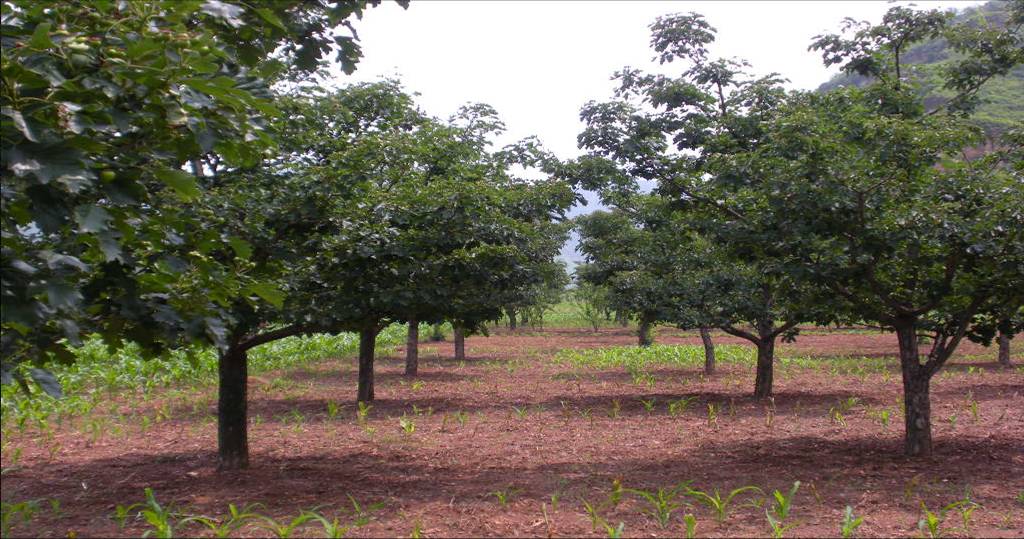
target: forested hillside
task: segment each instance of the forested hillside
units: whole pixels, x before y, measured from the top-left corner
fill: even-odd
[[[972,115],[990,134],[999,133],[1013,125],[1024,121],[1024,101],[1020,100],[1021,90],[1024,86],[1024,66],[1019,66],[1007,76],[994,78],[986,83],[978,95],[982,103]],[[908,49],[903,59],[908,64],[913,65],[914,69],[909,76],[921,84],[923,91],[927,92],[926,106],[933,108],[951,97],[954,92],[943,88],[943,69],[958,57],[956,53],[950,50],[945,39],[940,38],[922,42]],[[955,17],[954,22],[974,21],[979,24],[1005,25],[1009,11],[1009,3],[1001,0],[993,0],[981,6],[964,9]],[[854,74],[840,73],[818,88],[822,92],[852,84],[864,87],[869,78]]]

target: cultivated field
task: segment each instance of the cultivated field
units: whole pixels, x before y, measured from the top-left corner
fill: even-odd
[[[345,531],[350,536],[684,536],[693,522],[698,536],[766,536],[776,531],[788,536],[839,536],[847,505],[861,522],[854,536],[1024,536],[1024,372],[996,366],[993,350],[967,344],[935,380],[932,388],[936,455],[911,461],[901,455],[903,430],[895,336],[866,330],[805,330],[796,343],[781,345],[774,400],[754,401],[752,350],[736,339],[716,334],[719,370],[711,379],[702,375],[703,352],[695,335],[662,328],[655,347],[640,351],[629,328],[495,329],[467,340],[467,360],[453,362],[449,342],[421,344],[420,376],[402,376],[402,348],[391,345],[377,365],[377,400],[362,410],[354,404],[356,368],[346,343],[332,342],[342,355],[280,368],[270,362],[250,380],[250,470],[227,473],[216,472],[216,390],[209,380],[173,381],[144,392],[93,383],[95,406],[48,415],[4,403],[3,460],[4,533],[13,536],[138,536],[167,522],[175,535],[316,536]],[[144,488],[151,488],[161,509],[127,506],[145,501]],[[786,498],[796,480],[801,484],[785,509],[771,494],[776,489]],[[253,516],[231,519],[229,505],[250,506]],[[304,353],[297,345],[280,353],[326,355],[314,342]],[[742,491],[725,504],[730,491],[747,486],[759,487]],[[146,508],[156,526],[137,515]],[[384,345],[401,341],[395,332]]]

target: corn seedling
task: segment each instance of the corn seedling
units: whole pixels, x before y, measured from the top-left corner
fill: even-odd
[[[768,522],[772,539],[783,539],[785,532],[793,528],[796,524],[786,524],[781,520],[774,517],[768,509],[765,509],[765,515]]]
[[[957,425],[958,418],[957,414],[953,413],[954,414],[951,414],[947,421],[949,422],[951,430],[955,430]]]
[[[610,507],[615,508],[621,503],[622,497],[625,491],[623,487],[620,479],[617,478],[612,480],[612,489],[608,496],[607,503]]]
[[[845,418],[842,412],[839,408],[835,407],[831,407],[829,410],[829,417],[832,422],[841,426],[844,427],[847,425]]]
[[[644,408],[647,413],[649,414],[653,412],[656,401],[656,399],[652,398],[650,399],[641,399],[640,401]]]
[[[309,511],[303,511],[302,514],[308,517],[307,520],[311,520],[320,523],[323,528],[324,533],[323,537],[334,539],[339,539],[346,536],[351,526],[345,526],[340,524],[338,518],[330,519],[315,511],[311,510]]]
[[[923,534],[926,533],[929,538],[937,538],[942,536],[941,526],[950,511],[956,510],[960,513],[965,533],[969,534],[969,524],[972,514],[979,506],[978,504],[969,499],[969,494],[962,499],[955,501],[940,509],[937,514],[930,511],[922,500],[921,502],[922,516],[918,523],[918,528]]]
[[[521,408],[516,406],[511,406],[512,410],[515,412],[519,419],[524,419],[528,417],[529,413],[529,409],[525,406]]]
[[[425,383],[421,380],[415,380],[417,381],[412,382],[411,386],[410,386],[412,390],[417,391],[423,388]]]
[[[694,539],[696,536],[696,528],[697,524],[696,517],[692,514],[687,514],[683,516],[683,520],[685,527],[685,539]]]
[[[602,523],[605,529],[607,537],[615,539],[623,537],[625,526],[624,522],[619,522],[618,526],[613,527],[606,522],[602,521]]]
[[[668,411],[671,416],[678,416],[685,412],[688,407],[696,400],[696,397],[685,397],[673,401],[669,401],[668,406]]]
[[[0,502],[0,531],[3,537],[9,537],[12,528],[19,522],[28,524],[39,510],[39,505],[38,500],[31,500],[17,503],[9,502]]]
[[[792,502],[800,486],[800,482],[796,481],[789,491],[788,495],[776,489],[771,493],[775,501],[772,510],[775,516],[781,521],[788,519],[790,511],[792,507]]]
[[[595,506],[585,499],[581,499],[584,509],[591,521],[594,532],[598,529],[598,525],[604,521],[599,514],[600,506]]]
[[[146,487],[144,490],[146,499],[145,503],[139,503],[126,506],[116,506],[115,518],[122,529],[132,511],[139,509],[136,515],[142,517],[152,528],[144,533],[142,537],[154,536],[163,539],[169,539],[173,537],[174,529],[173,519],[178,516],[171,507],[163,507],[157,502],[152,488]]]
[[[840,534],[843,539],[849,539],[854,537],[856,530],[863,522],[863,517],[854,517],[852,506],[846,506],[844,513],[843,520],[841,521]]]
[[[332,401],[328,401],[326,405],[328,418],[332,420],[336,418],[340,410],[340,407],[337,402]]]
[[[422,524],[418,519],[414,524],[413,528],[410,533],[410,539],[421,539],[423,536],[423,531]]]
[[[776,410],[775,404],[774,397],[769,397],[768,404],[765,408],[765,424],[768,429],[772,428],[774,421]]]
[[[619,417],[621,410],[621,403],[619,399],[613,399],[612,402],[611,408],[609,411],[608,416],[613,419],[615,419]]]
[[[300,515],[288,521],[279,521],[268,516],[264,515],[257,515],[256,518],[261,521],[260,527],[269,532],[279,539],[286,539],[291,537],[295,530],[304,524],[313,519],[312,513],[303,511]]]
[[[403,415],[399,421],[399,425],[404,434],[409,435],[413,434],[415,431],[415,424],[413,420]]]
[[[461,426],[465,426],[469,416],[467,412],[459,410],[455,414],[456,419]]]
[[[358,404],[357,416],[357,420],[360,425],[364,425],[367,421],[369,412],[373,406],[363,401],[359,401]]]
[[[716,403],[707,403],[707,426],[717,428],[718,426],[718,418],[720,410],[720,405]]]
[[[647,504],[647,508],[641,512],[654,518],[660,527],[663,529],[667,527],[671,520],[671,515],[684,504],[678,501],[679,497],[688,493],[689,488],[688,483],[683,483],[671,488],[660,488],[655,492],[646,491],[637,489],[626,489],[631,493],[641,498]]]
[[[720,494],[719,490],[715,489],[713,495],[700,491],[690,489],[685,493],[695,500],[705,505],[714,511],[716,518],[719,522],[724,522],[728,515],[728,509],[733,499],[740,494],[747,492],[758,492],[763,494],[763,492],[759,487],[753,486],[743,486],[732,491],[723,499]]]
[[[496,497],[499,503],[503,508],[507,508],[507,506],[516,495],[521,492],[521,489],[510,486],[507,489],[495,491],[489,494]]]
[[[224,518],[219,520],[202,516],[191,516],[182,520],[179,524],[185,524],[191,522],[197,522],[209,528],[215,538],[224,538],[233,536],[237,530],[243,526],[246,522],[260,518],[260,515],[253,510],[262,504],[257,504],[247,505],[240,509],[233,504],[228,504],[229,514]]]
[[[364,509],[351,494],[347,495],[353,508],[354,519],[353,524],[356,527],[362,527],[369,523],[371,518],[372,513],[377,511],[384,507],[384,502],[377,502],[370,504]]]

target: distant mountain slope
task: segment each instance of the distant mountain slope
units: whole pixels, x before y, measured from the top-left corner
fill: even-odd
[[[982,103],[972,117],[988,132],[994,134],[1024,122],[1024,66],[1019,66],[1006,76],[995,78],[987,82],[979,94]],[[941,68],[954,58],[955,52],[948,49],[945,40],[939,39],[922,42],[910,48],[903,56],[905,62],[916,67],[913,74],[928,94],[925,104],[931,108],[952,97],[953,93],[942,88]],[[995,0],[981,6],[968,8],[960,12],[955,18],[956,22],[977,21],[981,24],[1003,25],[1007,19],[1008,2]],[[826,91],[839,87],[851,85],[862,86],[869,82],[866,77],[841,73],[819,87],[818,91]]]

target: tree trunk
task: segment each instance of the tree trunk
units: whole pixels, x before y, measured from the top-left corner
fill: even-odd
[[[898,341],[904,392],[905,418],[905,455],[912,457],[929,457],[932,450],[932,443],[930,423],[930,396],[929,391],[930,375],[920,364],[916,326],[913,321],[896,327]]]
[[[444,335],[442,331],[440,323],[435,323],[432,327],[432,332],[430,338],[431,342],[441,342],[445,340]]]
[[[757,358],[755,388],[754,396],[757,398],[766,398],[772,396],[773,390],[773,374],[774,346],[775,342],[773,337],[761,337],[760,341],[757,345]]]
[[[517,324],[516,311],[513,309],[509,309],[507,314],[509,318],[509,328],[513,331],[517,329]]]
[[[465,338],[463,328],[457,325],[453,325],[454,337],[454,351],[456,360],[465,360]]]
[[[236,470],[248,467],[247,423],[247,351],[237,347],[232,347],[221,353],[218,361],[219,373],[218,423],[219,470]]]
[[[367,328],[360,331],[359,354],[359,369],[358,378],[357,401],[362,402],[370,402],[374,400],[374,374],[373,369],[375,346],[376,330],[372,328]]]
[[[702,327],[699,331],[703,343],[705,354],[704,374],[710,376],[714,374],[716,365],[714,346],[708,328]]]
[[[638,345],[642,347],[647,347],[653,345],[653,339],[651,333],[651,322],[645,318],[641,318],[638,328]]]
[[[406,354],[405,375],[412,376],[416,376],[418,369],[418,356],[419,324],[416,319],[411,319],[409,322],[406,349]]]
[[[1010,358],[1010,337],[1004,333],[1000,332],[997,338],[998,346],[998,360],[999,364],[1008,367],[1012,366]]]

